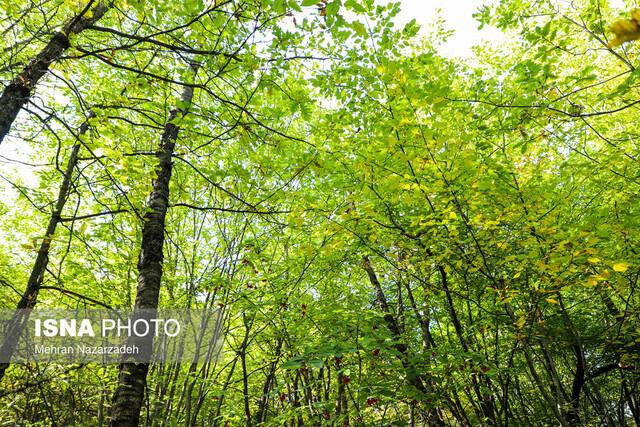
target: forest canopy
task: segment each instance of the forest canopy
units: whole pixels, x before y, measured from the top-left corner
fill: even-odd
[[[479,43],[465,60],[442,51],[457,22],[436,22],[425,31],[414,21],[396,26],[401,4],[358,0],[188,0],[176,3],[153,0],[0,0],[0,82],[0,309],[15,314],[1,323],[0,424],[22,426],[564,426],[640,426],[640,257],[639,68],[640,11],[634,1],[582,0],[500,0],[477,9],[477,25],[496,28],[506,34],[503,43]],[[26,309],[145,309],[215,310],[221,317],[222,352],[216,359],[163,363],[11,363]]]

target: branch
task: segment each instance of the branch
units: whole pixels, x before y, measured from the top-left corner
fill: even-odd
[[[218,207],[212,207],[206,206],[202,207],[186,203],[175,203],[169,207],[185,207],[201,211],[214,211],[236,213],[249,213],[254,214],[265,215],[282,214],[289,213],[292,212],[288,210],[282,211],[264,211],[244,209],[238,209]]]
[[[582,118],[613,114],[619,112],[636,105],[640,104],[640,100],[637,100],[614,109],[605,111],[600,111],[589,113],[573,113],[549,106],[550,105],[514,105],[495,103],[488,101],[476,99],[465,99],[445,98],[448,100],[454,102],[463,102],[484,104],[499,108],[541,109],[545,109],[574,118]]]
[[[223,56],[231,58],[237,61],[242,61],[237,55],[215,50],[211,50],[195,49],[187,47],[182,47],[153,39],[153,35],[145,36],[139,36],[132,34],[128,34],[114,29],[92,25],[89,29],[101,32],[110,33],[122,37],[134,40],[143,43],[148,43],[167,48],[172,51],[179,51],[190,54],[213,55]],[[120,46],[119,49],[124,48],[132,48],[135,44]],[[109,51],[113,49],[111,47],[100,50],[103,51]],[[94,53],[100,52],[99,50]]]
[[[113,211],[108,211],[91,214],[70,217],[60,218],[59,222],[69,222],[79,220],[92,218],[107,215],[114,215],[120,213],[128,213],[132,211],[129,209],[118,209]]]
[[[85,300],[105,308],[109,310],[114,310],[114,308],[106,304],[94,299],[80,294],[75,292],[57,287],[51,286],[41,286],[40,289],[43,290],[53,290]]]

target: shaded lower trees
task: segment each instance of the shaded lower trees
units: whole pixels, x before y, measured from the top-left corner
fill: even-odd
[[[412,366],[413,362],[407,346],[403,341],[402,333],[398,323],[391,312],[388,303],[381,285],[368,257],[363,257],[363,266],[374,289],[377,303],[384,315],[384,320],[392,335],[395,342],[395,347],[399,354],[403,366],[404,366],[409,383],[424,396],[429,405],[434,407],[429,409],[428,422],[430,426],[444,426],[444,422],[441,415],[440,409],[432,403],[435,399],[435,391],[433,388],[433,383],[428,379],[423,378],[423,375],[419,374],[417,366]]]

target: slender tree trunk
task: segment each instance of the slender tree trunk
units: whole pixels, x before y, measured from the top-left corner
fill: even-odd
[[[569,315],[564,305],[562,297],[558,294],[559,304],[560,310],[574,341],[572,346],[576,360],[576,365],[569,404],[565,417],[570,427],[576,427],[582,425],[580,414],[580,396],[586,381],[586,376],[587,366],[582,345],[582,340]]]
[[[337,377],[338,393],[336,400],[336,419],[338,423],[341,417],[344,413],[344,421],[340,424],[344,426],[349,424],[349,413],[348,402],[346,392],[345,376],[340,370],[339,362],[336,361],[336,368],[338,371]]]
[[[449,313],[453,323],[454,329],[464,351],[468,353],[471,352],[471,348],[465,336],[464,330],[456,311],[450,289],[449,288],[446,270],[440,264],[437,268],[441,277],[441,284],[444,289]],[[478,374],[472,372],[471,377],[472,386],[477,398],[480,403],[481,416],[483,416],[493,425],[500,427],[501,423],[494,404],[494,399],[492,394],[484,394],[481,389],[481,385],[478,380]],[[489,379],[485,376],[481,375],[481,380],[486,388],[492,391],[493,387]]]
[[[255,416],[255,424],[260,425],[266,421],[269,402],[269,394],[273,386],[275,379],[276,370],[277,370],[281,354],[281,349],[284,342],[284,338],[278,338],[276,342],[275,351],[275,359],[271,362],[267,373],[258,405],[258,409]]]
[[[631,389],[627,386],[625,378],[623,380],[622,387],[624,396],[634,421],[636,425],[640,425],[640,402],[638,401],[639,393],[637,393],[637,381],[632,385]]]
[[[16,311],[11,320],[0,349],[1,360],[5,362],[0,364],[0,382],[4,376],[6,370],[10,365],[9,361],[15,352],[19,336],[28,319],[28,310],[35,307],[46,269],[48,265],[51,242],[61,218],[62,212],[67,201],[71,186],[74,170],[77,164],[81,144],[78,139],[73,147],[64,172],[63,179],[58,194],[56,204],[50,218],[25,289],[16,307]],[[79,134],[84,135],[88,129],[88,121],[80,126]]]
[[[38,82],[48,72],[50,64],[59,59],[70,45],[69,37],[80,33],[102,18],[111,6],[111,2],[89,0],[84,9],[64,26],[61,31],[53,35],[47,44],[4,89],[0,98],[0,144],[4,140],[20,110],[29,100]]]
[[[245,329],[245,334],[239,351],[239,355],[242,371],[242,383],[243,399],[245,419],[245,425],[248,427],[252,427],[252,419],[249,398],[249,389],[248,378],[249,374],[247,369],[246,358],[248,344],[250,331],[253,320],[249,323],[245,313],[243,313],[243,322]]]
[[[576,367],[573,381],[570,405],[567,411],[566,418],[569,426],[574,427],[580,426],[582,424],[580,418],[580,395],[585,382],[585,371],[584,358],[581,347],[577,344],[574,344],[573,347],[576,359]]]
[[[436,348],[436,344],[431,333],[429,323],[429,317],[428,312],[423,315],[418,308],[413,292],[409,283],[405,282],[404,284],[411,307],[421,329],[422,335],[423,347],[425,352],[430,352],[432,348]],[[462,405],[458,404],[455,399],[452,399],[446,394],[441,391],[439,392],[447,402],[451,413],[458,421],[463,426],[470,426],[467,416]],[[429,380],[429,387],[435,392],[437,388],[437,384],[433,380]],[[435,412],[438,408],[430,409],[430,417],[434,418],[438,416]],[[414,406],[409,407],[414,410]]]
[[[551,409],[554,415],[562,427],[566,427],[567,423],[562,412],[560,410],[559,401],[551,398],[544,385],[536,368],[528,343],[523,343],[522,350],[528,369],[534,382],[537,386],[548,407]],[[515,324],[518,320],[510,304],[506,302],[505,309],[507,314],[513,323]]]
[[[409,350],[406,344],[402,340],[400,328],[396,320],[393,316],[388,306],[384,292],[367,256],[363,257],[363,266],[376,293],[376,298],[381,310],[384,314],[384,319],[396,342],[395,348],[400,355],[401,362],[407,373],[408,379],[411,385],[424,395],[428,395],[433,394],[428,382],[424,381],[421,375],[414,373],[409,356]],[[445,426],[444,422],[437,408],[433,408],[429,413],[429,425],[436,427]]]
[[[232,378],[239,359],[237,353],[232,362],[228,373],[225,381],[221,390],[221,395],[219,396],[215,411],[213,417],[213,421],[212,426],[217,427],[220,425],[220,421],[222,412],[222,408],[224,403],[225,394],[229,388],[232,382]]]
[[[173,120],[188,113],[186,109],[175,108],[171,112],[163,133],[157,155],[158,165],[152,191],[147,204],[147,211],[144,216],[141,247],[138,264],[138,284],[134,310],[145,309],[156,309],[158,305],[162,273],[163,252],[165,221],[169,199],[169,185],[172,172],[172,159],[179,128]],[[109,427],[134,427],[138,425],[145,394],[149,363],[124,362],[120,366],[118,386],[113,397]],[[185,86],[181,100],[184,105],[190,105],[193,97],[193,87]],[[193,66],[194,72],[197,67]]]

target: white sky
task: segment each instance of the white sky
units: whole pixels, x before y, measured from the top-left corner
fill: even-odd
[[[504,40],[504,35],[495,28],[485,28],[478,30],[479,23],[472,16],[481,6],[497,4],[499,0],[397,0],[401,5],[401,12],[396,18],[397,24],[403,24],[415,18],[422,28],[421,32],[426,34],[426,29],[434,20],[440,9],[440,16],[445,19],[447,29],[455,30],[454,34],[440,50],[442,54],[451,57],[467,57],[471,56],[470,48],[484,41],[499,42]]]
[[[445,21],[446,28],[455,30],[454,34],[445,45],[440,48],[440,53],[445,56],[452,57],[470,57],[472,53],[470,48],[484,41],[498,44],[506,40],[507,36],[495,28],[488,27],[478,30],[479,23],[471,16],[482,6],[486,5],[490,6],[499,3],[499,0],[378,0],[382,2],[398,1],[401,5],[401,14],[395,18],[398,24],[403,24],[415,18],[422,28],[422,34],[426,33],[425,29],[434,19],[440,8],[440,14]],[[631,7],[637,7],[640,0],[608,0],[609,6],[624,10]],[[558,0],[563,3],[570,0]]]

